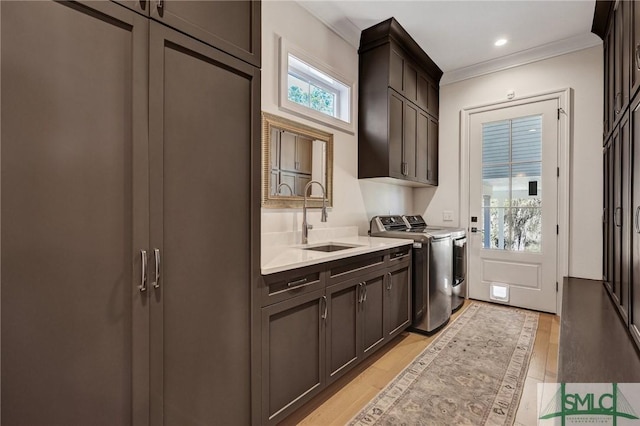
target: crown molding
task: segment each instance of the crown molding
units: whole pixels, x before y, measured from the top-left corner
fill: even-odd
[[[359,45],[361,30],[352,22],[343,16],[339,10],[337,10],[333,2],[295,0],[299,5],[306,10],[313,16],[348,43],[357,49]]]
[[[589,33],[557,41],[540,46],[469,66],[449,71],[445,71],[442,79],[440,83],[441,86],[496,72],[539,61],[562,55],[596,46],[603,43],[595,34]]]

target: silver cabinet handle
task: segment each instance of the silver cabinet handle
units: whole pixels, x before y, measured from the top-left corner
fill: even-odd
[[[363,289],[364,291],[363,302],[366,302],[367,298],[367,291],[368,291],[367,287],[366,282],[363,282]]]
[[[618,212],[622,210],[622,208],[620,207],[616,207],[614,211],[614,225],[617,227],[621,227],[621,224],[618,223]]]
[[[295,287],[303,284],[307,282],[307,277],[294,281],[290,282],[287,283],[287,287]]]
[[[615,95],[614,102],[615,108],[614,106],[614,111],[616,115],[620,113],[620,109],[621,105],[620,106],[618,100],[621,99],[621,92],[619,92]]]
[[[389,291],[391,290],[392,286],[392,276],[391,272],[388,272],[387,274],[389,278],[388,281],[386,289]]]
[[[147,278],[147,254],[146,250],[140,250],[141,258],[141,281],[139,286],[138,287],[139,291],[142,292],[146,291],[147,287],[146,288]]]
[[[326,296],[322,296],[322,301],[324,304],[324,310],[322,315],[321,316],[322,319],[325,320],[327,319],[328,311],[327,297]]]
[[[636,46],[635,53],[635,57],[636,69],[639,70],[640,70],[640,44],[639,42]]]
[[[160,250],[156,248],[155,250],[154,248],[155,268],[155,280],[153,284],[154,288],[156,289],[160,287],[160,261],[161,263],[160,254]]]
[[[636,233],[640,233],[639,224],[640,204],[636,209],[635,216],[634,225]]]
[[[160,14],[163,10],[164,4],[164,0],[157,0],[157,9]]]
[[[361,282],[359,283],[358,284],[358,302],[360,305],[363,301],[363,293],[364,295],[363,288],[363,283]]]

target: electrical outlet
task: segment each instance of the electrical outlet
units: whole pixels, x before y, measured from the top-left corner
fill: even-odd
[[[451,211],[443,211],[443,221],[453,221],[453,212]]]

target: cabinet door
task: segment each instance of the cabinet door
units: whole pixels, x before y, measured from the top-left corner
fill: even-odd
[[[388,100],[389,104],[388,131],[389,169],[389,177],[404,178],[403,141],[404,119],[404,101],[400,95],[396,94],[393,90],[389,90],[389,96]]]
[[[631,140],[633,163],[635,166],[632,171],[632,199],[633,211],[632,238],[631,291],[630,324],[631,334],[635,338],[637,343],[640,344],[640,167],[636,166],[640,164],[640,98],[634,102],[631,111]]]
[[[629,7],[632,9],[630,13],[632,22],[630,23],[631,33],[631,44],[630,48],[631,52],[631,84],[630,95],[632,99],[640,86],[640,3],[633,1],[635,2],[630,2]]]
[[[256,272],[256,253],[252,249],[252,234],[258,229],[252,212],[259,196],[254,161],[260,151],[259,71],[245,63],[155,22],[150,23],[150,112],[151,248],[160,250],[162,259],[158,287],[152,286],[150,359],[152,403],[152,425],[250,424],[251,420],[251,322],[252,274]]]
[[[610,207],[609,200],[609,178],[610,180],[609,166],[610,144],[603,149],[603,202],[602,225],[603,247],[603,253],[602,276],[605,284],[609,282],[610,278],[610,274],[609,251],[610,251],[609,234]]]
[[[284,170],[294,172],[297,170],[296,148],[296,135],[292,133],[285,131],[280,131],[280,166],[281,170]]]
[[[247,62],[255,66],[260,67],[261,29],[261,4],[259,0],[252,1],[244,0],[227,0],[205,1],[189,0],[185,1],[175,0],[158,0],[151,1],[150,12],[152,18]]]
[[[351,280],[328,287],[326,293],[328,308],[326,336],[327,356],[327,378],[328,384],[342,375],[347,369],[358,361],[359,351],[358,345],[360,341],[360,306],[363,302],[363,295],[362,284],[357,280]]]
[[[613,174],[613,202],[614,208],[613,245],[613,261],[614,265],[613,278],[611,284],[612,295],[617,306],[620,302],[621,264],[622,234],[622,196],[621,145],[619,127],[614,131],[612,140],[613,156],[612,172]]]
[[[608,67],[606,74],[608,78],[606,82],[608,97],[606,101],[608,105],[608,124],[609,132],[612,132],[614,128],[617,114],[615,100],[616,102],[615,67],[615,46],[614,42],[615,26],[615,22],[612,22],[606,36],[607,49],[606,51],[607,57],[606,62]]]
[[[299,406],[321,390],[324,385],[325,359],[325,309],[328,309],[327,302],[323,289],[262,308],[262,424],[278,422],[283,417],[278,415],[289,407],[289,414],[295,406]],[[202,424],[249,424],[230,418],[228,422],[214,421]],[[230,410],[235,407],[228,406],[224,408]]]
[[[427,112],[436,118],[440,117],[439,116],[439,87],[432,82],[429,86],[428,105]]]
[[[374,352],[385,341],[384,318],[385,307],[384,302],[384,273],[376,274],[370,278],[363,282],[363,302],[361,303],[362,317],[362,343],[361,348],[363,356],[365,357]]]
[[[432,118],[429,118],[428,138],[427,159],[427,183],[438,186],[438,181],[439,171],[438,167],[439,153],[438,121]]]
[[[413,104],[405,101],[405,110],[403,126],[404,127],[403,136],[403,173],[406,178],[410,180],[417,180],[416,170],[417,166],[417,151],[416,151],[418,139],[417,131],[418,127],[418,115],[419,108]]]
[[[147,160],[147,21],[141,16],[113,3],[1,2],[2,37],[1,58],[2,111],[1,124],[1,209],[2,220],[1,241],[2,425],[143,425],[148,423],[148,293],[137,290],[141,280],[141,249],[148,247]]]
[[[631,252],[630,241],[632,229],[631,228],[631,172],[630,168],[631,164],[629,114],[627,114],[621,119],[620,130],[621,156],[621,204],[622,208],[621,213],[621,230],[622,228],[621,243],[620,270],[621,270],[619,294],[620,302],[620,310],[624,321],[628,324],[628,318],[631,272]]]
[[[385,336],[388,338],[395,336],[405,329],[411,323],[410,298],[410,268],[408,264],[388,273],[385,288]]]
[[[429,139],[429,123],[430,119],[428,115],[421,110],[418,110],[417,125],[416,163],[416,180],[423,183],[427,183],[428,179],[428,165],[429,157],[428,159]]]
[[[615,50],[614,65],[616,74],[615,79],[616,94],[615,105],[618,117],[621,117],[629,103],[630,60],[630,14],[630,2],[623,1],[618,3],[615,13]]]

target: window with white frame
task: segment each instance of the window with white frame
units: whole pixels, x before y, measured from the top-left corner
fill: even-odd
[[[344,130],[353,131],[352,115],[353,85],[348,83],[346,78],[342,77],[328,66],[321,63],[298,49],[291,47],[281,39],[280,108],[300,114],[312,119]]]

